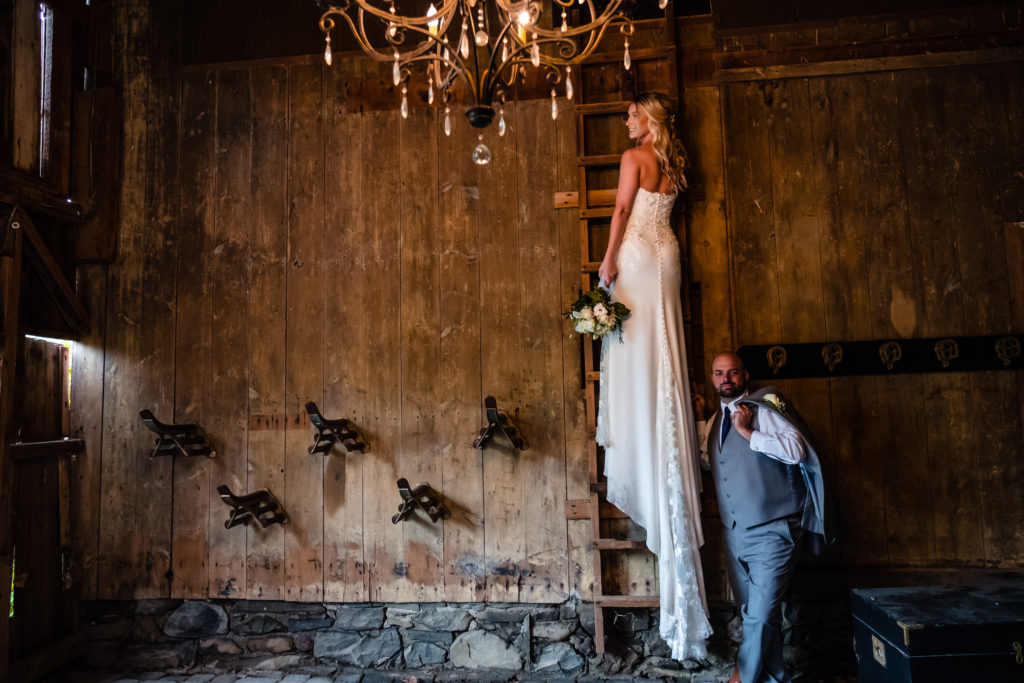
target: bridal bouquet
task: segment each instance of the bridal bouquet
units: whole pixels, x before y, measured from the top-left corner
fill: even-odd
[[[608,291],[600,287],[596,287],[580,297],[564,315],[572,321],[575,331],[581,334],[591,334],[594,338],[600,339],[621,329],[623,320],[630,315],[630,310],[626,305],[619,302],[612,302]]]

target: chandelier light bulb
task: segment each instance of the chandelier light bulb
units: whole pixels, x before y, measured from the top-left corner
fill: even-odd
[[[433,37],[438,35],[439,20],[435,19],[428,22],[428,31]],[[437,10],[435,6],[431,4],[428,9],[426,16],[431,17],[436,16]]]
[[[567,66],[566,69],[566,98],[572,101],[574,92],[571,77],[571,67]]]
[[[520,13],[518,17],[517,23],[522,27],[528,26],[530,24],[531,20],[529,11],[524,9]]]
[[[629,50],[629,45],[628,38],[624,38],[624,53],[623,62],[625,70],[629,70],[631,66],[631,60]]]
[[[332,63],[332,59],[331,40],[329,32],[326,37],[326,45],[324,53],[324,58],[325,62],[329,67]]]

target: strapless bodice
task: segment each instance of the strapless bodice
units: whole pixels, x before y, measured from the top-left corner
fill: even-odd
[[[657,193],[639,187],[627,224],[624,235],[624,240],[634,237],[643,237],[656,238],[675,234],[671,230],[670,220],[671,212],[678,193]]]

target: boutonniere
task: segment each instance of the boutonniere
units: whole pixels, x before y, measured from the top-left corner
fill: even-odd
[[[762,397],[763,402],[771,407],[781,415],[786,416],[787,405],[777,394],[769,393]]]

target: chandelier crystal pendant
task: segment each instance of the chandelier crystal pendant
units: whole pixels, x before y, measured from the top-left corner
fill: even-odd
[[[624,39],[623,67],[630,69],[629,38],[634,32],[633,22],[620,8],[624,0],[608,0],[599,12],[592,0],[436,0],[423,15],[406,15],[401,13],[398,0],[343,0],[325,10],[318,23],[326,38],[325,63],[331,64],[331,32],[339,22],[346,25],[364,53],[378,61],[392,63],[392,79],[396,87],[401,84],[402,114],[408,116],[407,90],[410,82],[421,78],[426,85],[428,104],[433,104],[435,87],[445,105],[445,133],[451,130],[449,99],[458,82],[465,86],[466,115],[472,127],[487,128],[495,117],[494,104],[502,106],[518,84],[526,80],[529,69],[540,69],[552,89],[552,117],[558,115],[554,89],[565,79],[565,97],[572,99],[571,65],[578,64],[593,53],[609,28],[617,27]],[[490,161],[490,154],[480,138],[473,157]],[[499,128],[504,132],[504,118],[502,114]],[[418,4],[411,0],[403,0],[408,5]]]

